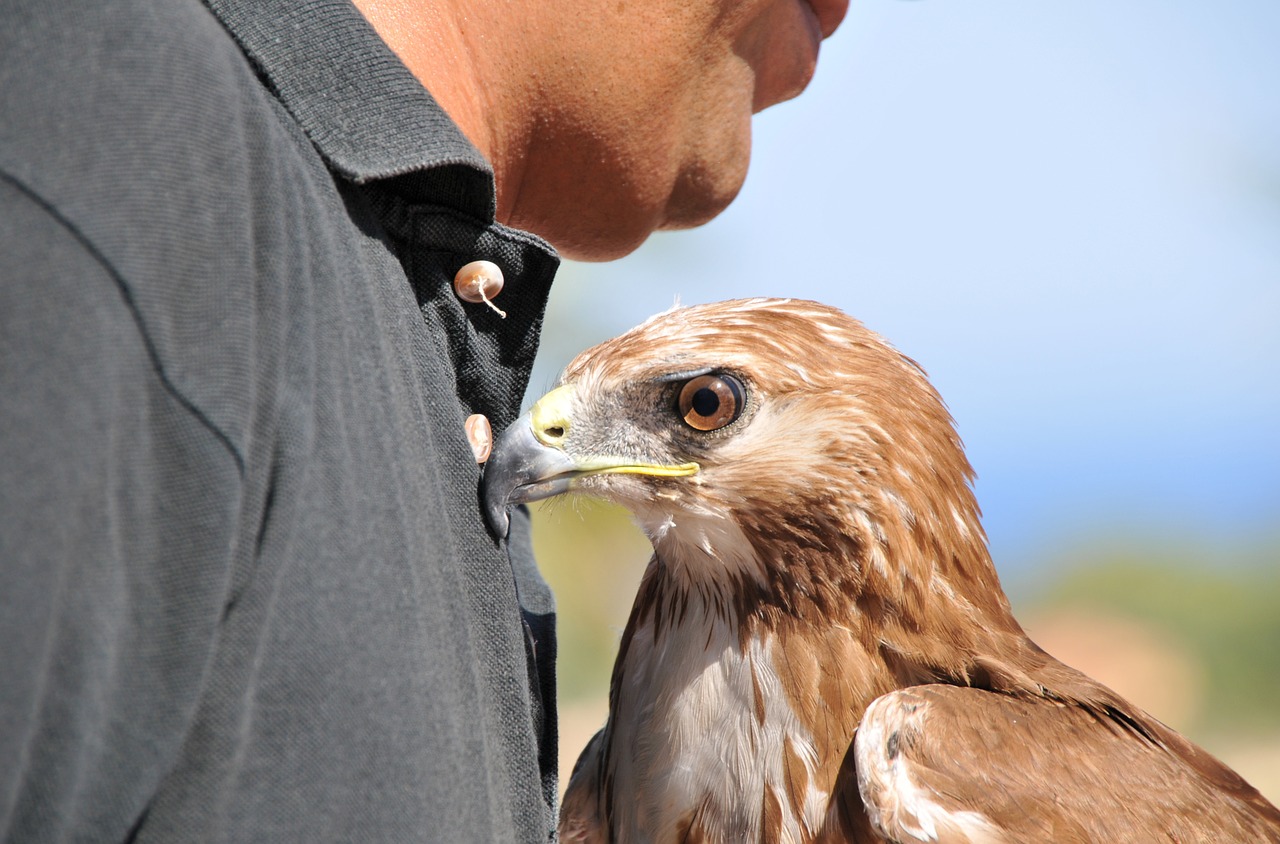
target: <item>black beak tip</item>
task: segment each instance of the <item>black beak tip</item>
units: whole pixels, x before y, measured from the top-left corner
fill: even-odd
[[[508,515],[506,502],[483,500],[482,508],[486,522],[492,531],[498,539],[506,538],[510,529],[510,520]]]
[[[480,505],[484,519],[495,536],[500,540],[508,536],[510,529],[509,508],[518,504],[539,499],[563,490],[542,482],[571,470],[573,465],[562,452],[547,447],[537,440],[526,414],[505,430],[495,441],[491,455],[486,462],[480,489]]]

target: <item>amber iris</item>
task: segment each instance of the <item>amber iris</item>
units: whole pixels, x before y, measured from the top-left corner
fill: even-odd
[[[741,383],[734,377],[724,374],[706,374],[695,377],[684,384],[679,393],[677,405],[678,412],[686,424],[699,431],[713,431],[727,426],[739,417],[744,405],[744,393]]]

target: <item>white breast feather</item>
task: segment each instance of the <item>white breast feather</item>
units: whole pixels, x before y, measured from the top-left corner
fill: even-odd
[[[801,842],[820,826],[830,795],[813,787],[814,750],[811,737],[789,708],[774,667],[771,640],[752,639],[745,652],[739,651],[737,626],[711,614],[691,595],[689,609],[680,627],[667,630],[656,643],[651,625],[636,630],[627,652],[620,711],[613,713],[611,766],[614,772],[613,822],[619,844],[674,840],[676,821],[700,805],[706,805],[698,819],[714,840],[744,842],[758,841],[765,789],[771,789],[782,810],[783,841]],[[784,746],[788,739],[809,770],[810,787],[798,816],[785,795]],[[763,724],[757,719],[753,671],[765,699]]]

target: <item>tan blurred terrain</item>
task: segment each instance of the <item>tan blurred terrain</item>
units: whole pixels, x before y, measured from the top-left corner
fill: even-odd
[[[1162,564],[1129,556],[1118,560],[1101,551],[1096,558],[1077,554],[1079,573],[1057,574],[1040,599],[1014,603],[1021,621],[1032,639],[1063,661],[1099,679],[1223,759],[1273,801],[1280,803],[1280,652],[1280,578],[1275,567],[1206,570],[1190,567],[1181,559]],[[609,677],[619,638],[651,548],[623,511],[596,502],[573,499],[534,509],[535,549],[544,572],[557,594],[560,631],[560,728],[562,789],[580,750],[606,720]],[[1043,570],[1063,572],[1056,564]]]

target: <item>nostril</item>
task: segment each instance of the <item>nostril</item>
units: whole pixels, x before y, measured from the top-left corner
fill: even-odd
[[[536,402],[529,412],[528,417],[533,437],[544,446],[557,449],[563,448],[572,427],[572,409],[574,388],[570,385],[562,385],[548,393]]]

